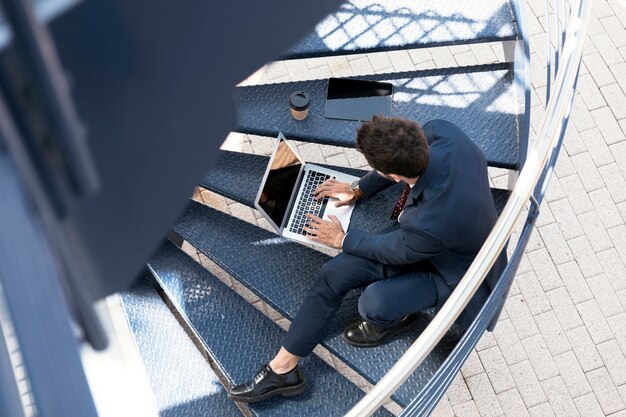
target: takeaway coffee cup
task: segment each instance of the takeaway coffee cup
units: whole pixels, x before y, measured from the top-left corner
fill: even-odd
[[[303,91],[296,91],[291,94],[289,101],[292,116],[297,120],[302,120],[307,117],[310,104],[310,99],[309,94]]]

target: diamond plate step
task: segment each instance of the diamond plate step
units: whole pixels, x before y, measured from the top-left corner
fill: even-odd
[[[231,383],[245,381],[275,354],[275,350],[284,336],[284,331],[224,284],[172,244],[167,242],[147,264],[155,278],[177,310],[201,340],[209,353]],[[304,394],[294,397],[273,399],[250,405],[250,410],[254,416],[342,416],[363,396],[363,392],[316,356],[312,355],[301,363],[309,389]],[[381,409],[376,415],[380,417],[391,417],[390,413]],[[223,415],[217,413],[204,415]]]
[[[272,233],[193,201],[184,212],[174,229],[187,241],[287,318],[292,319],[322,265],[329,257],[317,251],[279,237]],[[357,310],[358,292],[353,292],[348,295],[336,317],[329,325],[322,345],[372,383],[377,382],[407,349],[432,318],[432,314],[422,314],[415,332],[403,335],[384,346],[365,349],[350,346],[343,341],[341,335],[342,330],[359,317]],[[415,373],[394,395],[394,400],[403,406],[407,405],[433,375],[455,345],[461,335],[457,328],[453,328],[422,364]],[[281,341],[268,346],[267,357],[271,357]]]
[[[436,46],[507,40],[515,39],[517,35],[516,26],[509,2],[505,0],[459,0],[451,1],[429,0],[398,0],[382,2],[378,0],[352,0],[341,5],[336,12],[330,15],[317,25],[315,29],[284,54],[283,59],[288,59],[350,54]]]
[[[254,202],[265,170],[270,159],[264,156],[227,151],[220,151],[218,161],[204,177],[200,185],[205,188],[250,207],[254,207]],[[372,230],[373,224],[382,227],[386,226],[380,219],[388,219],[390,213],[396,200],[401,193],[402,185],[396,185],[379,193],[372,197],[361,200],[356,203],[350,227],[354,227],[361,230]],[[492,193],[498,214],[500,213],[510,194],[510,190],[492,189]],[[357,169],[323,165],[336,170],[360,177],[364,175],[367,171]]]
[[[145,367],[161,417],[197,417],[215,415],[226,417],[241,417],[242,413],[228,398],[218,378],[156,291],[145,279],[141,279],[128,290],[121,294],[122,305],[126,313],[128,322]]]
[[[514,88],[512,68],[510,64],[487,65],[361,76],[352,78],[391,82],[394,86],[392,115],[411,119],[423,124],[434,119],[445,119],[459,126],[483,151],[491,166],[512,169],[517,169],[519,150],[517,121],[519,110]],[[356,130],[362,123],[355,121],[329,119],[324,116],[324,110],[328,79],[237,87],[236,98],[239,115],[237,132],[274,137],[281,131],[290,139],[348,147],[355,147]],[[289,114],[288,99],[291,93],[297,90],[307,91],[312,98],[308,117],[302,121],[297,121]]]

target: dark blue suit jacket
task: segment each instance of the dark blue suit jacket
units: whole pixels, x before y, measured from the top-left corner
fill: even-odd
[[[482,151],[455,125],[443,120],[433,120],[422,126],[429,144],[430,152],[427,168],[411,190],[405,207],[397,222],[383,233],[369,233],[353,229],[347,234],[343,244],[343,252],[374,260],[387,265],[388,277],[407,270],[407,266],[417,269],[424,269],[431,272],[436,281],[438,289],[437,305],[441,306],[466,272],[497,220],[497,215],[488,180],[487,163]],[[497,261],[486,280],[466,309],[460,321],[466,327],[476,315],[494,286],[506,263],[506,255],[502,254]],[[383,177],[375,171],[371,171],[360,180],[360,188],[367,197],[395,183]]]

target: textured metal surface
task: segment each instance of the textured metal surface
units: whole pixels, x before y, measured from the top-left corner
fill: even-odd
[[[231,382],[240,383],[250,378],[267,361],[272,358],[284,335],[284,331],[246,301],[227,287],[198,264],[171,244],[167,244],[149,261],[149,266],[155,277],[179,312],[202,340],[211,355]],[[288,398],[276,398],[250,405],[252,413],[259,416],[341,416],[364,394],[359,389],[314,355],[303,361],[302,365],[308,387],[304,394]],[[376,415],[383,417],[391,415],[382,409]]]
[[[508,63],[488,65],[373,75],[352,78],[391,82],[394,86],[392,116],[408,118],[423,124],[434,119],[445,119],[459,126],[483,151],[491,166],[515,169],[518,161],[517,105],[511,67]],[[325,118],[324,111],[328,79],[238,87],[236,91],[239,122],[237,130],[241,132],[275,137],[280,130],[287,138],[340,146],[353,147],[360,122]],[[311,103],[308,118],[299,122],[291,116],[288,104],[289,95],[298,89],[310,93]]]
[[[329,257],[317,251],[281,238],[267,231],[197,203],[192,202],[183,214],[175,228],[184,238],[288,318],[293,317],[322,265]],[[352,347],[342,340],[341,331],[359,317],[356,306],[359,294],[355,291],[349,294],[334,320],[329,324],[324,337],[323,345],[373,383],[379,380],[404,352],[430,320],[430,316],[425,313],[415,332],[397,338],[385,346],[363,349]],[[454,328],[443,340],[405,385],[396,392],[393,399],[405,406],[429,380],[454,346],[461,334]],[[268,354],[279,346],[274,343]]]
[[[243,413],[228,399],[225,391],[216,375],[155,290],[145,279],[141,279],[127,291],[121,294],[122,301],[132,333],[144,364],[161,417],[193,417],[208,416],[241,417]]]
[[[226,151],[221,151],[217,163],[205,176],[200,185],[219,194],[252,207],[258,191],[265,170],[269,161],[269,157],[257,155]],[[376,222],[378,226],[383,227],[398,197],[401,193],[402,186],[396,185],[372,197],[357,202],[350,226],[363,230],[370,230],[372,222]],[[492,189],[492,193],[498,214],[502,209],[509,195],[509,190]],[[325,165],[323,166],[360,177],[364,175],[367,171],[356,169]]]
[[[514,39],[516,35],[516,26],[508,0],[461,0],[451,1],[429,0],[396,0],[392,1],[370,0],[352,0],[341,5],[337,12],[330,15],[317,25],[315,29],[288,51],[282,58],[297,58],[371,52],[384,50],[405,49],[432,46]]]

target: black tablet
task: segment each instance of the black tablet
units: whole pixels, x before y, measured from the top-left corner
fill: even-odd
[[[342,78],[330,78],[328,84],[327,96],[325,108],[325,116],[329,118],[362,121],[369,121],[375,115],[391,116],[392,91],[392,84],[383,82]]]

